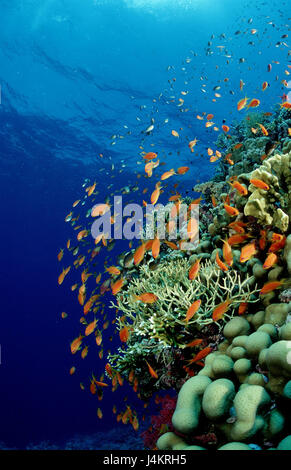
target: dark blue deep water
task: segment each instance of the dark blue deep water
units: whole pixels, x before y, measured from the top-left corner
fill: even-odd
[[[183,180],[183,190],[190,190],[197,181],[206,181],[216,170],[201,154],[215,141],[212,133],[201,126],[195,115],[203,111],[214,114],[220,127],[224,118],[228,123],[239,118],[235,103],[242,97],[239,91],[239,79],[246,83],[248,96],[257,94],[264,79],[272,85],[265,95],[260,92],[261,110],[270,112],[285,90],[275,75],[283,76],[286,64],[290,63],[288,39],[281,39],[290,29],[290,3],[282,0],[121,0],[0,0],[0,76],[1,94],[0,117],[1,293],[0,440],[10,447],[21,448],[43,441],[59,444],[77,434],[87,435],[110,430],[116,426],[116,420],[111,413],[113,403],[118,402],[118,392],[103,399],[102,406],[106,419],[98,420],[96,414],[96,398],[80,389],[79,382],[87,380],[98,362],[93,353],[77,364],[79,377],[71,377],[68,372],[73,364],[69,344],[78,333],[79,307],[69,288],[56,285],[60,269],[56,254],[72,234],[64,220],[74,201],[82,195],[84,179],[96,180],[101,196],[127,185],[135,186],[139,148],[145,138],[157,145],[170,169],[178,163],[191,168]],[[192,155],[186,145],[182,146],[171,136],[171,130],[189,126],[193,129],[188,132],[189,140],[197,136],[200,148]],[[187,98],[190,111],[184,114],[171,101],[171,95],[180,95],[181,90],[189,91]],[[212,103],[213,89],[220,82],[222,98]],[[148,137],[142,132],[150,125],[152,117],[155,121],[155,132]],[[70,314],[66,320],[60,319],[62,310]],[[117,176],[111,180],[113,163]],[[273,63],[271,72],[267,72],[268,63]],[[250,34],[251,27],[258,30],[256,34]],[[116,245],[114,253],[118,256],[120,249]],[[102,270],[102,257],[97,260]],[[140,181],[140,189],[147,184]]]

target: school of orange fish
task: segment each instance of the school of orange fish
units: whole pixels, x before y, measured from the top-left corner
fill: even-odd
[[[70,347],[72,355],[80,353],[82,360],[87,356],[89,348],[84,343],[87,337],[95,337],[99,358],[103,359],[103,334],[110,324],[114,325],[117,318],[109,318],[106,309],[106,300],[102,303],[102,296],[117,295],[124,287],[128,281],[121,268],[112,263],[110,252],[116,241],[106,238],[106,234],[97,237],[95,241],[91,238],[89,223],[85,226],[79,223],[80,214],[76,215],[75,209],[86,202],[87,206],[95,209],[90,213],[93,218],[103,214],[111,208],[110,199],[113,193],[107,198],[105,203],[98,203],[98,181],[85,184],[83,196],[72,204],[72,208],[64,221],[71,223],[74,233],[57,255],[58,261],[62,263],[65,252],[74,256],[73,264],[62,268],[58,278],[58,285],[68,282],[67,277],[73,272],[79,279],[70,286],[71,291],[76,293],[79,305],[82,310],[80,321],[82,332],[71,342]],[[222,260],[216,253],[216,265],[224,272],[229,270],[233,263],[233,246],[240,248],[240,262],[245,263],[258,252],[265,253],[264,269],[269,269],[279,260],[287,238],[279,233],[270,233],[262,229],[259,236],[252,232],[252,227],[234,205],[234,196],[235,192],[247,197],[248,188],[233,177],[229,179],[230,191],[224,202],[224,211],[235,220],[228,225],[229,233],[223,242]],[[161,195],[173,204],[173,213],[179,214],[179,207],[183,200],[183,195],[177,190],[181,178],[189,172],[191,165],[171,165],[169,169],[159,175],[151,190],[146,186],[142,191],[143,197],[150,190],[149,202],[143,200],[141,205],[157,204]],[[155,126],[155,122],[153,118],[144,132],[139,150],[140,162],[144,163],[144,172],[137,173],[137,180],[145,179],[149,186],[161,167],[167,163],[159,161],[159,150],[153,151],[147,148],[155,144],[147,144],[146,136],[152,136]],[[106,362],[105,372],[97,379],[94,374],[88,379],[88,387],[80,382],[81,389],[89,388],[92,395],[97,395],[98,400],[102,400],[103,390],[111,385],[113,391],[122,386],[125,379]],[[153,239],[144,241],[133,251],[133,264],[137,267],[142,263],[147,253],[151,253],[155,261],[159,259],[161,249],[180,250],[182,241],[159,240],[157,236]],[[215,114],[202,111],[193,114],[192,120],[198,121],[208,129],[217,132],[221,129],[228,138],[231,134],[231,123],[219,125],[215,123]],[[196,338],[186,346],[197,350],[185,369],[190,374],[192,364],[203,366],[203,360],[212,350],[210,346],[203,347],[204,343],[202,339]],[[118,412],[115,404],[112,412],[117,415],[117,421],[131,424],[136,431],[140,427],[137,413],[127,404],[125,411]],[[249,98],[245,96],[236,102],[236,111],[257,109],[261,103],[260,97]],[[220,151],[208,147],[206,155],[211,163],[223,160],[233,166],[232,153],[223,155]],[[219,322],[230,307],[232,299],[228,297],[214,308],[212,314],[213,322]],[[191,112],[191,107],[185,108],[185,102],[190,92],[183,90],[169,101],[183,113]],[[228,84],[230,78],[224,77],[214,89],[214,96],[209,93],[208,101],[213,104],[223,96],[223,84]],[[260,295],[282,288],[285,280],[268,282],[260,289]],[[145,292],[134,299],[143,303],[154,304],[159,298],[151,292]],[[187,219],[187,232],[190,239],[196,235],[198,228],[188,210]],[[104,266],[98,265],[100,272],[93,268],[93,260],[99,254],[101,249],[108,252]],[[202,300],[196,299],[188,309],[185,320],[187,323],[199,310]],[[128,327],[122,327],[118,332],[121,344],[126,345],[132,333]],[[199,141],[196,137],[189,140],[183,138],[183,144],[193,154],[199,145]],[[191,266],[188,274],[189,280],[193,280],[198,276],[200,265],[199,259]],[[261,122],[251,129],[253,134],[268,135],[268,129]],[[128,380],[134,391],[139,395],[139,384],[132,369]],[[179,140],[185,131],[181,128],[169,130],[169,141],[173,138]],[[265,191],[269,190],[268,183],[258,179],[251,179],[251,184]],[[231,65],[231,57],[224,46],[216,46],[226,59],[226,65]],[[145,361],[151,378],[157,381],[158,375],[149,362]],[[288,58],[291,54],[286,41],[288,35],[284,33],[281,37],[280,47],[288,49]],[[237,91],[230,91],[233,95],[244,92],[245,82],[241,79],[237,85]],[[271,85],[270,81],[264,80],[260,86],[260,92],[266,94]],[[252,28],[243,33],[238,30],[235,34],[258,36],[259,30]],[[284,92],[280,108],[291,109],[291,105]],[[237,315],[243,315],[249,307],[245,301],[239,305]],[[266,72],[270,73],[274,64],[279,65],[278,61],[274,60],[266,65]],[[291,74],[291,65],[287,64],[284,68],[285,78]],[[192,204],[203,204],[203,194],[198,198],[192,200]],[[170,179],[179,178],[172,188],[165,181]],[[172,77],[169,81],[171,92],[174,88],[176,77]],[[186,59],[185,64],[189,64],[196,58],[194,53]],[[165,229],[170,236],[173,227],[169,221]],[[232,147],[235,151],[243,146],[243,142],[238,142]],[[243,21],[249,29],[253,22],[251,18]],[[281,79],[282,88],[288,86],[286,78]],[[102,418],[102,410],[98,406],[97,417]],[[215,208],[218,202],[212,194],[212,203]],[[72,366],[69,372],[72,375],[76,373],[76,367]],[[211,53],[211,44],[208,44],[207,55]],[[169,66],[168,70],[171,74],[175,67]],[[61,318],[67,318],[67,314],[62,311]],[[267,16],[267,24],[272,25],[271,19]],[[111,218],[111,224],[115,222],[115,213]],[[133,242],[129,241],[129,248],[133,250]],[[124,188],[123,194],[128,194],[128,188]],[[224,35],[220,35],[218,39],[226,39]],[[244,63],[245,59],[241,58],[238,63]],[[204,83],[201,91],[206,92]],[[205,81],[206,77],[201,76],[201,81]],[[262,31],[262,37],[268,34]],[[118,138],[114,136],[114,144]],[[115,170],[112,165],[111,174]],[[262,155],[262,161],[267,155]],[[87,221],[92,222],[90,216]],[[212,34],[211,41],[215,40]]]

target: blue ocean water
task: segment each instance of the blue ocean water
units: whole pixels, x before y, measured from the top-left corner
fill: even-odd
[[[214,142],[213,134],[201,127],[195,116],[201,112],[214,113],[219,125],[240,118],[236,109],[240,78],[247,84],[247,93],[255,96],[264,80],[269,79],[271,85],[268,94],[260,93],[261,109],[269,113],[280,100],[285,89],[275,75],[281,76],[288,60],[288,39],[281,39],[290,29],[287,0],[261,0],[254,2],[243,0],[30,0],[2,0],[0,4],[0,76],[1,94],[0,117],[0,184],[2,216],[1,297],[0,438],[7,446],[21,448],[45,440],[53,443],[69,439],[76,434],[86,435],[113,430],[117,421],[110,413],[113,404],[111,395],[102,405],[106,419],[98,420],[96,416],[96,399],[80,389],[79,382],[94,368],[98,358],[88,355],[88,363],[82,377],[83,362],[79,360],[80,378],[71,377],[68,372],[73,363],[68,344],[78,333],[78,306],[69,289],[58,288],[59,263],[56,256],[71,234],[64,220],[74,201],[80,197],[84,179],[96,180],[101,195],[128,185],[136,185],[136,172],[141,170],[136,164],[142,142],[157,144],[168,165],[191,165],[184,181],[182,190],[189,191],[197,181],[205,181],[214,174],[215,166],[200,155]],[[201,150],[193,155],[172,138],[170,130],[190,125],[189,138],[197,137]],[[187,98],[191,112],[183,114],[170,99],[182,90],[190,91]],[[213,88],[227,78],[222,98],[212,103]],[[151,123],[155,119],[155,131],[149,137],[143,132]],[[122,170],[115,179],[111,179],[112,166]],[[63,310],[71,317],[64,321],[60,316]],[[117,245],[113,251],[117,256],[121,250]],[[258,33],[250,34],[250,28],[256,28]],[[272,62],[272,72],[266,72]],[[102,265],[102,257],[97,260]]]

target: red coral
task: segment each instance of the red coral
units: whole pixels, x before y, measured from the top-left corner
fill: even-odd
[[[159,437],[166,432],[173,431],[172,421],[172,416],[175,410],[177,399],[177,397],[172,397],[168,395],[162,397],[156,397],[155,402],[161,405],[161,409],[160,414],[151,417],[151,424],[149,428],[140,435],[143,437],[145,448],[152,449],[156,448],[156,443]]]

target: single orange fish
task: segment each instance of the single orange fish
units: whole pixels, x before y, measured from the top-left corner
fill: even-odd
[[[154,241],[153,239],[152,248],[152,255],[155,260],[159,255],[160,249],[160,241],[158,237],[155,237]]]
[[[248,105],[247,108],[255,108],[259,106],[260,104],[260,100],[256,99],[252,99]]]
[[[203,339],[196,339],[186,345],[186,347],[194,347],[201,344],[202,342],[203,344]]]
[[[248,98],[246,97],[242,99],[237,103],[237,110],[239,111],[245,108],[248,100]]]
[[[268,87],[269,86],[268,82],[264,81],[266,82],[263,82],[262,87],[262,91],[265,91]]]
[[[236,210],[236,208],[229,205],[225,203],[224,206],[225,209],[228,214],[232,217],[239,215],[239,212],[237,208]]]
[[[177,173],[181,175],[182,175],[189,171],[190,168],[186,166],[181,166],[183,167],[179,167],[177,170]]]
[[[137,296],[135,296],[135,300],[140,301],[144,303],[151,304],[155,303],[158,299],[158,298],[155,294],[151,293],[145,293]]]
[[[236,150],[240,149],[243,145],[243,143],[239,143],[234,146],[234,150]]]
[[[186,314],[186,318],[185,321],[188,322],[195,314],[199,309],[201,304],[201,299],[194,301],[188,309]]]
[[[142,157],[146,160],[151,160],[156,158],[157,156],[157,154],[153,152],[149,152]]]
[[[248,237],[249,239],[249,235],[242,235],[238,234],[236,235],[232,235],[232,236],[228,238],[228,243],[230,246],[235,245],[237,245],[243,243]]]
[[[74,354],[79,350],[81,345],[83,336],[81,335],[80,335],[72,341],[71,346],[70,344],[71,353]]]
[[[94,332],[95,329],[97,324],[97,320],[95,319],[90,323],[88,324],[85,330],[85,336],[87,336]]]
[[[169,178],[174,175],[175,175],[175,171],[176,170],[172,169],[168,171],[167,171],[161,175],[161,180],[165,180]]]
[[[255,241],[252,241],[252,242],[244,246],[241,251],[240,258],[240,262],[243,263],[247,261],[257,253],[257,249],[255,243]]]
[[[212,314],[212,317],[213,321],[217,321],[223,318],[224,315],[227,311],[231,303],[231,299],[230,301],[228,297],[227,300],[219,304],[214,310]]]
[[[266,128],[261,124],[259,124],[259,125],[264,136],[268,136],[269,134]]]
[[[276,254],[274,253],[269,253],[263,265],[263,269],[268,269],[272,267],[273,265],[277,263],[278,258]]]
[[[191,267],[188,274],[189,280],[194,280],[197,276],[199,271],[200,265],[200,260],[198,259]]]
[[[279,241],[276,241],[270,245],[268,252],[269,251],[270,253],[274,253],[283,249],[286,243],[286,237],[283,237],[283,239]]]
[[[218,266],[221,270],[225,272],[226,271],[228,271],[228,267],[220,260],[218,252],[216,252],[216,262]]]
[[[164,239],[164,243],[170,248],[174,250],[178,250],[179,249],[177,245],[173,242],[172,242],[165,240]]]
[[[119,332],[119,336],[121,341],[123,342],[127,342],[129,337],[129,332],[127,327],[123,327]]]
[[[222,240],[223,242],[223,257],[228,266],[230,266],[231,267],[233,263],[233,257],[231,247],[227,240]]]
[[[120,291],[124,283],[124,279],[122,278],[121,278],[115,282],[111,287],[112,291],[112,294],[115,295]]]
[[[134,254],[134,264],[138,266],[143,259],[145,254],[145,245],[142,243],[136,250]]]
[[[159,183],[157,183],[156,188],[151,195],[151,202],[154,206],[155,205],[159,198],[160,194],[161,187],[160,187]]]
[[[266,190],[266,191],[270,189],[269,185],[263,181],[259,179],[250,179],[250,183],[254,186],[260,189]]]
[[[263,295],[273,291],[274,290],[279,288],[283,285],[284,281],[280,280],[282,281],[270,281],[264,284],[264,285],[260,292],[260,295]]]
[[[203,349],[196,354],[193,359],[190,360],[189,363],[194,363],[203,359],[208,355],[211,353],[212,349],[211,347],[207,347]]]
[[[222,125],[222,127],[223,131],[227,133],[227,131],[228,133],[230,129],[229,126],[225,125]]]
[[[115,266],[111,266],[107,268],[105,268],[108,273],[112,275],[116,275],[115,276],[120,274],[120,270],[116,267]]]
[[[279,106],[282,108],[289,109],[291,109],[291,103],[287,101],[283,103]]]
[[[242,315],[246,312],[248,305],[248,303],[246,302],[241,302],[239,306],[238,313],[238,315]]]
[[[63,283],[64,279],[70,270],[71,268],[71,266],[70,266],[67,268],[63,269],[62,273],[59,275],[58,280],[58,284],[61,285]]]
[[[157,374],[147,361],[146,361],[150,374],[152,377],[158,379],[158,375]]]
[[[248,191],[246,187],[238,182],[238,181],[233,182],[235,183],[230,183],[232,187],[238,191],[241,195],[246,196],[248,193]]]

